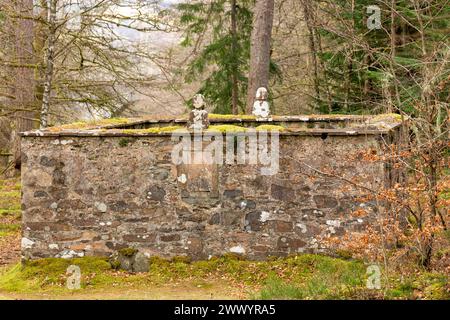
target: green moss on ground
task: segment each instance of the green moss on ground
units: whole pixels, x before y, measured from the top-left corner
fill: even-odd
[[[12,197],[15,200],[20,200],[21,194],[20,189],[19,191],[15,190],[11,191],[3,191],[2,189],[1,193],[1,197],[4,198],[8,198],[6,199],[11,200]]]
[[[317,255],[303,255],[284,258],[274,258],[267,261],[249,261],[229,255],[221,257],[214,257],[207,261],[191,261],[183,257],[177,257],[170,260],[154,257],[150,258],[151,266],[149,273],[131,274],[114,270],[106,258],[87,257],[67,260],[61,259],[46,259],[27,262],[24,266],[19,265],[0,271],[0,290],[11,292],[34,293],[38,292],[59,293],[70,292],[65,287],[67,266],[78,265],[82,273],[82,289],[102,289],[118,286],[128,287],[138,290],[144,290],[147,285],[163,286],[169,283],[181,283],[187,281],[191,284],[200,284],[205,287],[218,281],[224,281],[232,286],[245,288],[247,298],[264,299],[355,299],[382,298],[403,299],[412,298],[412,294],[419,289],[423,293],[422,298],[441,299],[449,298],[445,288],[448,279],[444,276],[428,274],[413,279],[392,281],[392,287],[377,291],[366,289],[366,265],[360,261],[340,259]]]
[[[362,283],[363,279],[358,278],[364,276],[363,264],[359,262],[350,262],[321,256],[307,255],[263,262],[248,261],[233,255],[226,255],[205,261],[198,261],[192,262],[184,257],[177,257],[170,260],[154,257],[150,258],[151,266],[149,273],[133,275],[114,271],[107,258],[95,258],[89,257],[66,260],[53,258],[27,262],[24,266],[17,265],[5,271],[0,277],[0,290],[15,292],[29,292],[37,290],[64,290],[66,278],[65,273],[69,265],[79,265],[83,276],[82,284],[84,288],[99,286],[106,286],[116,283],[156,283],[162,284],[172,281],[181,281],[186,278],[192,281],[206,281],[206,279],[224,278],[233,283],[242,283],[252,288],[263,284],[269,276],[277,276],[287,281],[302,282],[308,282],[312,275],[319,273],[323,275],[327,274],[334,276],[328,283],[339,285],[341,280],[345,284],[352,285]],[[136,252],[132,249],[123,251],[124,255],[129,251]],[[353,280],[355,277],[360,280]]]
[[[120,254],[126,257],[131,257],[135,255],[138,251],[137,249],[133,248],[126,248],[119,250],[119,254]]]
[[[21,210],[19,209],[0,209],[0,217],[14,216],[15,217],[19,218],[21,215]]]
[[[405,277],[401,279],[397,278],[391,278],[392,286],[386,290],[386,299],[416,299],[439,300],[450,300],[449,283],[448,275],[425,272],[424,273],[418,274],[413,277]]]
[[[21,207],[20,202],[16,201],[7,200],[3,199],[0,199],[0,210],[3,210],[3,212],[16,212],[21,210]]]
[[[12,234],[20,232],[20,225],[17,223],[21,216],[21,211],[20,198],[21,200],[20,184],[18,183],[18,179],[7,179],[3,180],[0,180],[0,238]]]
[[[6,223],[0,223],[0,238],[3,237],[16,233],[20,230],[21,227],[20,224]]]
[[[0,275],[0,290],[12,292],[31,292],[50,289],[56,292],[63,290],[64,292],[67,279],[66,273],[67,269],[70,265],[76,265],[80,267],[83,277],[82,288],[89,284],[92,278],[98,277],[103,277],[105,272],[111,269],[110,265],[107,258],[85,257],[86,258],[65,259],[51,258],[32,261],[28,261],[24,265],[18,264],[9,269],[4,270]]]

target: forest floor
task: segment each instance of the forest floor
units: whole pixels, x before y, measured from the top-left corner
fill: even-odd
[[[20,225],[21,216],[20,199],[21,194],[20,191],[20,185],[18,179],[10,179],[6,180],[0,180],[0,266],[16,263],[20,258],[20,232],[21,234]]]
[[[382,277],[382,290],[371,290],[366,287],[367,277],[367,265],[361,261],[353,259],[335,258],[317,255],[303,255],[284,258],[277,258],[259,262],[242,260],[234,256],[226,256],[204,261],[190,262],[181,257],[167,260],[152,257],[150,271],[146,273],[133,274],[113,269],[107,258],[89,257],[68,260],[62,259],[44,259],[20,264],[20,185],[16,179],[0,180],[0,300],[5,299],[105,299],[109,300],[126,299],[165,299],[169,300],[186,299],[190,300],[229,299],[450,299],[450,288],[448,274],[419,270],[405,274],[394,273]],[[71,265],[78,265],[81,270],[81,290],[67,290],[67,268]]]

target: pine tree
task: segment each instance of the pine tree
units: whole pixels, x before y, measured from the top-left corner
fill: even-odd
[[[412,115],[415,111],[414,103],[423,90],[419,84],[424,75],[421,71],[428,56],[432,56],[434,51],[448,40],[450,22],[448,18],[450,11],[449,1],[417,1],[395,0],[387,1],[359,0],[339,0],[328,6],[320,7],[316,0],[316,13],[322,21],[315,25],[315,41],[321,66],[320,87],[320,93],[316,100],[316,107],[320,112],[369,113],[405,111]],[[381,10],[381,29],[369,30],[367,26],[367,7],[377,5]],[[443,100],[448,94],[448,89],[440,93]]]
[[[184,38],[182,45],[186,47],[193,47],[194,57],[187,67],[186,80],[191,82],[206,74],[207,76],[198,92],[204,95],[214,107],[214,112],[221,113],[237,113],[245,111],[250,50],[250,39],[252,27],[252,10],[253,0],[216,0],[212,1],[200,1],[193,3],[181,3],[177,7],[181,14],[180,21],[185,28]]]

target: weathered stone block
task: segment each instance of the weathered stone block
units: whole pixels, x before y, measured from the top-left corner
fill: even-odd
[[[126,242],[140,242],[147,243],[151,242],[151,243],[155,242],[156,238],[156,235],[154,234],[139,235],[133,234],[127,234],[123,236],[123,240]]]
[[[161,202],[164,201],[165,195],[166,197],[166,191],[161,187],[157,186],[153,186],[149,188],[147,192],[147,199],[149,199]]]
[[[179,241],[181,238],[179,234],[165,234],[160,236],[160,241],[166,242]]]
[[[277,248],[282,251],[297,252],[299,251],[297,250],[303,248],[308,244],[304,241],[299,239],[284,237],[279,237],[277,244]]]
[[[276,184],[272,184],[271,189],[271,195],[273,199],[284,201],[291,202],[295,200],[295,192],[292,188],[278,185]]]
[[[293,226],[292,222],[282,221],[274,220],[276,221],[271,221],[271,225],[273,230],[280,233],[289,232],[293,231]]]
[[[338,201],[334,198],[326,195],[317,195],[313,196],[314,201],[316,204],[318,208],[334,208],[338,205]]]
[[[245,229],[248,231],[260,231],[264,225],[266,221],[266,218],[264,212],[258,211],[254,211],[256,212],[251,212],[246,215],[245,218]]]

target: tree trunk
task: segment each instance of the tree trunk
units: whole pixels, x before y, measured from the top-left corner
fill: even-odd
[[[237,36],[237,7],[236,0],[231,0],[231,23],[232,45],[232,54],[233,58],[232,67],[232,114],[238,114],[238,72],[237,49],[238,45]]]
[[[41,128],[46,128],[48,125],[48,120],[50,100],[53,77],[55,49],[56,18],[57,0],[51,0],[50,5],[48,9],[48,19],[49,31],[47,41],[46,60],[46,64],[44,86],[44,90],[42,99],[41,116]]]
[[[25,16],[29,17],[33,16],[33,0],[16,0],[15,7],[16,12],[19,16],[14,24],[15,34],[15,54],[18,66],[15,70],[14,80],[15,100],[14,106],[15,110],[15,127],[12,135],[14,160],[16,168],[20,168],[21,162],[20,141],[19,132],[28,131],[36,128],[38,119],[36,111],[36,101],[34,91],[34,69],[29,67],[34,61],[33,49],[34,27],[33,20],[22,17]]]
[[[395,14],[396,8],[396,0],[391,0],[391,21],[390,40],[391,52],[390,66],[392,74],[392,79],[390,79],[388,93],[390,97],[386,112],[390,113],[394,112],[394,101],[393,97],[395,93],[394,89],[396,78],[394,60],[395,62],[396,50],[396,26],[395,22],[396,12]]]
[[[247,113],[250,114],[252,110],[252,106],[254,102],[256,92],[259,87],[264,87],[268,89],[269,83],[269,77],[271,49],[271,39],[274,14],[274,0],[257,0],[255,5],[253,27],[251,43],[250,69],[247,99]]]
[[[313,13],[310,7],[310,0],[303,0],[302,3],[303,13],[307,29],[308,29],[308,35],[310,54],[313,70],[313,77],[314,87],[315,97],[314,95],[316,107],[320,102],[320,92],[319,75],[319,71],[317,57],[318,52],[317,51],[316,46],[315,33],[313,23],[312,15]]]

